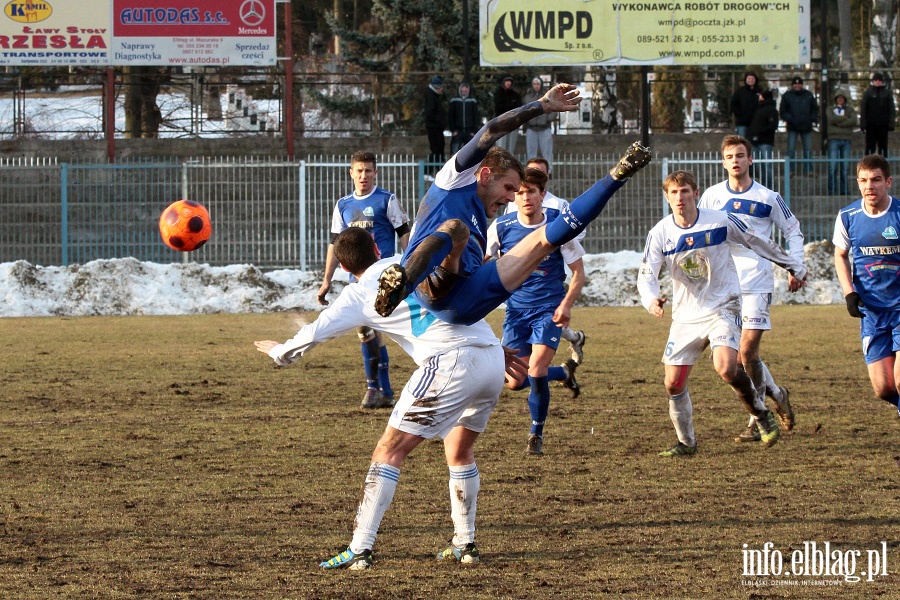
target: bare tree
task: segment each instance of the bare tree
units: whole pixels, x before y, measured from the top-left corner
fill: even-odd
[[[872,24],[870,32],[870,67],[888,67],[893,66],[895,58],[898,11],[900,7],[900,0],[872,0]]]

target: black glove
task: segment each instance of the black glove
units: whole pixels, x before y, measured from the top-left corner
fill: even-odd
[[[863,315],[859,308],[864,306],[861,301],[860,295],[856,292],[851,292],[845,296],[848,313],[853,317],[863,319]]]

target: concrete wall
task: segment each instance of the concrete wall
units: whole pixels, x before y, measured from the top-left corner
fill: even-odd
[[[287,156],[283,137],[258,137],[201,139],[115,139],[115,150],[117,159],[145,157],[240,156]],[[427,139],[423,136],[403,137],[373,138],[296,138],[295,143],[295,157],[300,158],[317,155],[348,155],[360,149],[370,150],[378,154],[411,154],[425,158],[428,153]],[[107,146],[105,140],[44,140],[26,139],[0,141],[0,157],[21,156],[52,156],[64,162],[106,162]],[[555,137],[555,154],[580,154],[617,152],[623,150],[633,141],[641,139],[639,134],[616,135],[559,135]],[[668,156],[675,152],[706,152],[718,150],[723,133],[700,133],[696,134],[653,134],[650,141],[651,148],[659,156]],[[861,153],[864,146],[863,133],[856,133],[853,142],[854,153]],[[786,151],[786,134],[780,133],[776,139],[776,151]],[[822,146],[820,136],[815,132],[813,142],[814,157]],[[890,148],[899,148],[897,136],[891,132]],[[520,136],[517,151],[524,154],[525,148],[524,136]]]

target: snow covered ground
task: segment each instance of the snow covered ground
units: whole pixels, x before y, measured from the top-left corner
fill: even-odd
[[[157,264],[127,258],[95,261],[86,264],[66,267],[41,267],[22,261],[0,264],[0,317],[119,315],[167,315],[320,310],[316,297],[322,273],[293,270],[262,271],[250,265],[219,267],[193,263]],[[641,257],[638,252],[625,251],[616,253],[585,256],[587,280],[580,304],[591,306],[640,306],[635,283]],[[831,244],[820,242],[806,245],[806,262],[810,272],[807,287],[794,295],[787,292],[786,272],[776,268],[776,286],[775,303],[831,304],[844,302],[834,274]],[[346,277],[334,283],[331,298],[335,296],[346,283]],[[662,289],[668,294],[670,283],[666,275]]]

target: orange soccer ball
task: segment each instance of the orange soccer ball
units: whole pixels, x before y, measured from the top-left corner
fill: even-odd
[[[210,237],[212,232],[211,220],[207,209],[199,203],[189,200],[178,200],[167,207],[163,212],[159,221],[159,228],[162,239],[165,244],[174,250],[187,252],[196,250],[204,245]]]

